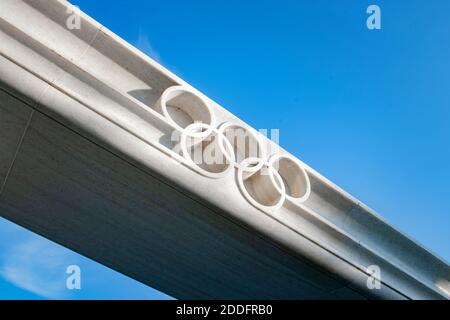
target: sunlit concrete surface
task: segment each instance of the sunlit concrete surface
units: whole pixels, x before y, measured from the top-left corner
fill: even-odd
[[[107,266],[177,298],[267,299],[448,299],[450,271],[448,264],[396,230],[370,209],[285,150],[276,150],[275,145],[225,109],[90,18],[81,13],[81,29],[67,29],[67,20],[73,13],[66,1],[1,0],[0,9],[0,214],[10,220]],[[248,132],[261,146],[251,160],[235,158],[235,163],[221,166],[198,166],[189,157],[187,142],[175,153],[172,138],[174,131],[183,136],[191,134],[196,120],[202,122],[206,133],[218,137],[227,129],[237,127]],[[377,266],[381,269],[380,290],[368,287],[369,266]],[[273,167],[279,168],[269,180],[253,167]]]

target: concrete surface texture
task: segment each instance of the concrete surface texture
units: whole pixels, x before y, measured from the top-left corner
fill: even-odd
[[[114,269],[178,298],[323,298],[448,299],[450,270],[446,263],[400,233],[369,208],[230,113],[222,107],[87,16],[80,13],[81,28],[69,29],[66,24],[71,6],[65,1],[3,0],[0,9],[0,214],[10,220]],[[381,269],[381,288],[373,290],[366,285],[373,265]]]

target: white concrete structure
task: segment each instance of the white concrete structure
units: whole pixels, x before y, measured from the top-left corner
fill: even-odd
[[[446,299],[450,293],[450,268],[446,263],[392,227],[368,207],[339,188],[301,161],[277,146],[219,105],[84,14],[80,15],[80,30],[66,27],[73,12],[66,1],[1,0],[0,8],[0,215],[31,230],[110,267],[178,298],[319,298]],[[212,145],[224,163],[198,163],[191,158],[194,149]],[[226,135],[236,127],[246,133],[257,148],[244,150]],[[373,265],[381,267],[381,289],[370,289],[368,268]],[[173,136],[181,138],[174,143]]]

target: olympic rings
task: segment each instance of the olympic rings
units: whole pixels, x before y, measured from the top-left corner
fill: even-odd
[[[202,175],[212,178],[220,178],[226,176],[232,168],[237,169],[236,178],[238,187],[245,198],[254,206],[265,212],[272,212],[282,207],[286,201],[299,204],[307,200],[311,191],[311,185],[308,174],[300,161],[293,157],[276,153],[267,158],[260,137],[250,129],[235,123],[225,122],[216,128],[214,115],[208,103],[194,92],[182,86],[173,86],[164,91],[154,108],[161,113],[176,130],[181,133],[180,142],[181,154],[185,161]]]

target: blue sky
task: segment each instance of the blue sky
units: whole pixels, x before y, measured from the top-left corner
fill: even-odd
[[[285,148],[337,184],[376,210],[396,227],[446,260],[450,260],[450,43],[450,2],[446,0],[423,1],[419,0],[389,1],[322,0],[308,1],[141,1],[71,0],[76,5],[110,29],[154,58],[255,128],[280,129],[280,144]],[[0,219],[0,298],[168,298],[162,294],[5,221]],[[80,264],[83,274],[83,288],[76,292],[63,290],[65,275],[63,267],[68,264]],[[370,31],[366,27],[366,8],[371,4],[379,4],[382,14],[382,29]],[[44,254],[36,256],[36,248]]]

